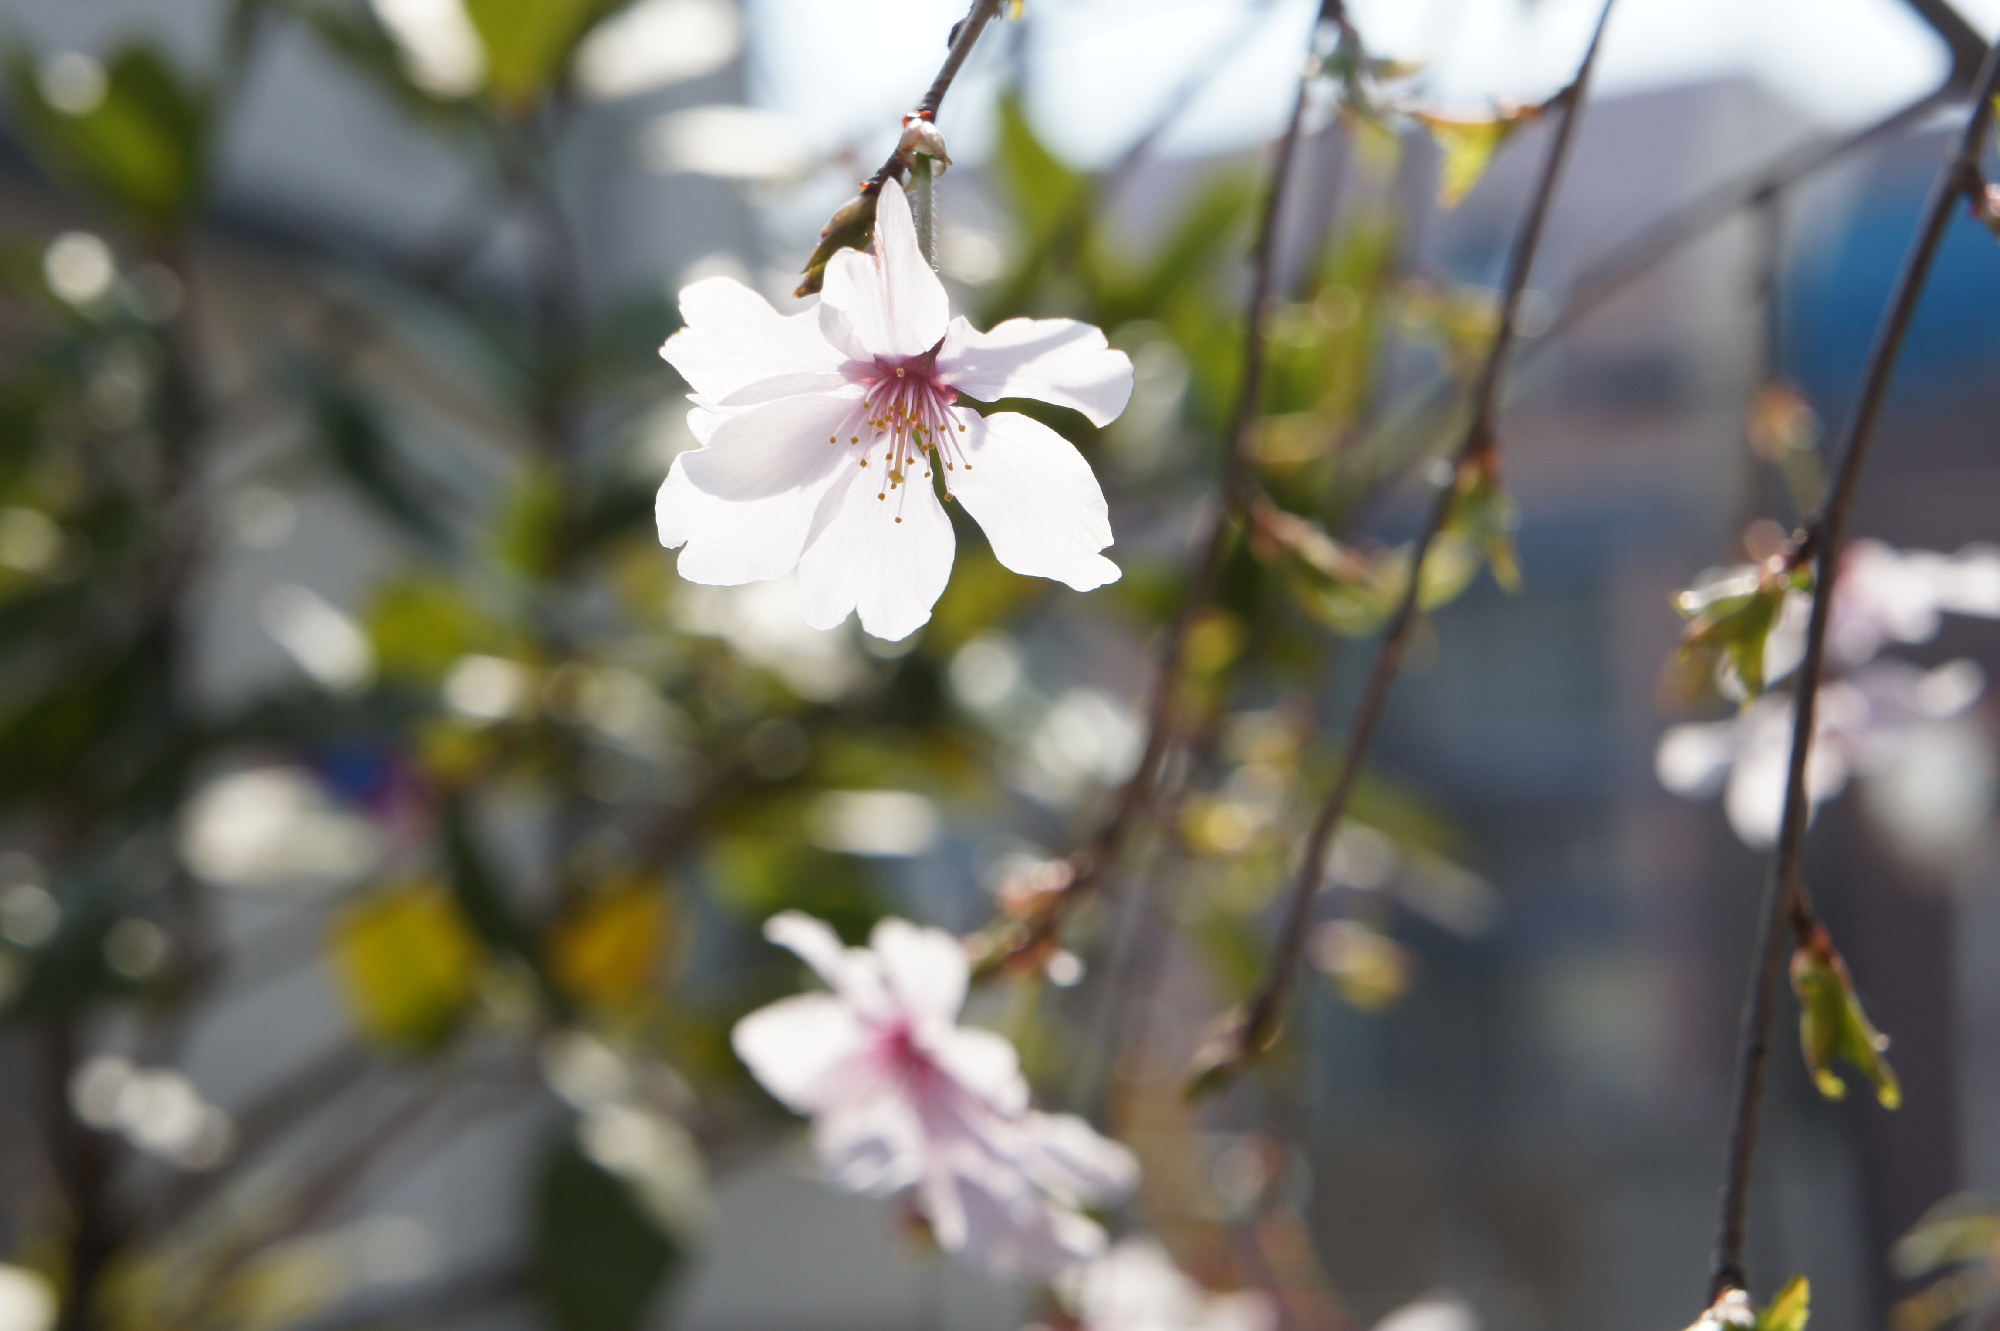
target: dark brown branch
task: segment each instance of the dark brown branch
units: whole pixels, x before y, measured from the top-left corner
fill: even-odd
[[[988,23],[996,16],[1001,0],[974,0],[966,16],[951,31],[947,58],[925,95],[904,122],[906,137],[877,171],[861,184],[859,195],[842,206],[827,223],[803,270],[804,279],[793,294],[802,298],[820,291],[825,266],[833,254],[844,248],[864,249],[872,238],[876,208],[883,185],[892,178],[900,181],[911,166],[906,132],[919,128],[913,122],[931,122],[960,70]]]
[[[1274,954],[1264,980],[1233,1037],[1229,1060],[1242,1060],[1266,1048],[1274,1036],[1302,952],[1314,902],[1323,879],[1329,849],[1359,777],[1362,764],[1383,713],[1418,614],[1422,569],[1427,555],[1451,515],[1456,492],[1454,479],[1441,484],[1411,558],[1408,585],[1379,647],[1348,734],[1339,771],[1307,837]],[[1518,313],[1560,176],[1569,151],[1612,4],[1607,0],[1575,78],[1559,97],[1564,112],[1510,258],[1499,327],[1476,380],[1471,415],[1456,458],[1461,467],[1492,455],[1499,383],[1518,324]]]
[[[1948,0],[1904,0],[1905,4],[1942,40],[1949,52],[1952,64],[1948,85],[1961,91],[1974,85],[1987,51],[1986,44],[1977,32]]]
[[[912,113],[923,120],[933,119],[963,65],[987,25],[998,13],[1001,0],[974,0],[966,17],[952,29],[947,57],[929,88]],[[892,175],[900,177],[907,164],[899,147],[878,170],[873,179],[877,186]]]
[[[1711,1301],[1729,1290],[1746,1288],[1743,1261],[1745,1220],[1768,1058],[1771,1021],[1784,960],[1787,923],[1796,934],[1813,923],[1800,865],[1810,809],[1805,774],[1816,722],[1816,704],[1843,540],[1865,461],[1902,346],[1944,237],[1961,198],[1980,181],[1979,163],[1993,116],[1992,96],[2000,84],[2000,46],[1994,47],[1981,68],[1967,119],[1934,183],[1915,238],[1871,347],[1860,391],[1846,427],[1832,488],[1811,534],[1815,560],[1815,591],[1798,685],[1784,812],[1758,943],[1756,975],[1744,1009],[1730,1126],[1728,1163],[1721,1197],[1711,1275]]]
[[[1166,636],[1146,713],[1146,740],[1138,764],[1114,796],[1107,812],[1083,846],[1070,857],[1071,879],[1042,911],[1027,936],[1009,952],[1015,955],[1051,938],[1068,908],[1099,883],[1151,801],[1157,779],[1175,745],[1180,724],[1176,709],[1183,657],[1192,628],[1212,598],[1219,572],[1252,489],[1249,467],[1253,434],[1261,408],[1265,358],[1264,316],[1274,288],[1279,224],[1318,59],[1309,52],[1288,123],[1273,160],[1251,256],[1252,278],[1245,308],[1243,365],[1233,426],[1222,464],[1221,501],[1198,554],[1174,622]],[[1323,24],[1345,24],[1342,0],[1324,0],[1311,40],[1316,46]]]

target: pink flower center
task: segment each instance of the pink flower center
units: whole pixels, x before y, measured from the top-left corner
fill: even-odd
[[[849,371],[865,388],[862,406],[862,426],[870,435],[851,435],[848,443],[862,445],[860,467],[879,470],[882,479],[877,498],[886,501],[889,493],[929,479],[940,462],[947,472],[960,465],[970,469],[956,436],[966,430],[952,406],[959,394],[939,378],[935,350],[901,360],[878,356],[872,366]]]
[[[911,1025],[905,1020],[900,1020],[883,1033],[877,1046],[876,1056],[890,1074],[910,1086],[920,1087],[935,1077],[937,1070],[928,1053],[917,1044]]]

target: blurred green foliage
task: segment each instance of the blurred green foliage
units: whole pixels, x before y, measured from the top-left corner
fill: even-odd
[[[58,1089],[89,1068],[83,1016],[113,1007],[171,1031],[230,999],[234,966],[324,967],[369,1058],[304,1071],[237,1113],[234,1146],[203,1166],[163,1171],[141,1207],[111,1189],[116,1162],[160,1151],[125,1129],[65,1122],[21,1251],[60,1286],[74,1325],[260,1327],[309,1321],[356,1287],[289,1246],[365,1196],[366,1165],[415,1139],[436,1105],[491,1080],[567,1114],[522,1205],[534,1237],[508,1274],[565,1331],[631,1328],[694,1252],[701,1177],[689,1154],[744,1149],[747,1122],[782,1123],[727,1052],[734,1019],[794,985],[794,966],[755,939],[765,916],[798,907],[858,941],[884,912],[920,910],[907,846],[926,846],[966,925],[991,913],[968,867],[996,833],[1042,859],[1072,846],[1121,772],[1106,736],[1129,724],[1136,664],[1178,609],[1181,552],[1121,538],[1125,579],[1090,600],[1003,570],[968,524],[950,588],[911,651],[775,621],[750,595],[681,585],[650,526],[664,458],[644,448],[682,388],[650,353],[675,317],[651,303],[592,313],[562,265],[572,208],[553,184],[571,55],[612,6],[593,0],[469,0],[485,63],[476,89],[454,96],[418,85],[369,7],[267,0],[238,8],[221,68],[199,88],[145,47],[112,56],[92,97],[52,96],[40,52],[13,54],[14,120],[89,235],[15,237],[0,261],[10,351],[0,382],[0,840],[8,1010],[45,1038]],[[1373,513],[1445,437],[1369,444],[1384,350],[1395,340],[1464,375],[1494,331],[1489,299],[1414,274],[1381,189],[1300,261],[1265,320],[1270,383],[1252,444],[1260,506],[1188,642],[1189,792],[1163,815],[1153,877],[1174,930],[1226,993],[1247,990],[1266,958],[1272,891],[1336,751],[1320,715],[1341,638],[1376,633],[1411,576],[1409,551],[1373,540]],[[482,173],[485,210],[533,219],[527,304],[385,259],[366,284],[293,277],[317,324],[238,298],[204,310],[245,350],[234,388],[194,318],[216,274],[190,243],[207,225],[209,166],[260,32],[302,33]],[[1257,187],[1244,172],[1220,172],[1137,246],[1115,212],[1117,186],[1058,161],[1009,97],[989,178],[1013,225],[1008,268],[969,299],[982,320],[1061,312],[1101,325],[1139,364],[1140,393],[1126,419],[1100,431],[1073,413],[1031,407],[1093,460],[1125,530],[1202,511],[1240,389],[1242,253]],[[385,532],[381,573],[354,615],[296,596],[274,629],[304,670],[257,695],[197,702],[195,606],[256,525],[321,495],[329,478]],[[1513,509],[1494,470],[1459,476],[1452,525],[1421,572],[1426,610],[1460,595],[1484,565],[1514,586]],[[1118,1051],[1081,1033],[1085,1004],[1015,975],[1006,1018],[1044,1085],[1101,1083]],[[1469,851],[1419,795],[1372,776],[1353,806],[1356,826],[1417,866]],[[449,456],[366,373],[365,345],[467,409],[456,425],[481,439],[479,467]],[[1379,1011],[1402,991],[1388,918],[1368,920],[1327,973],[1356,1006]],[[310,949],[246,942],[228,922],[272,880],[301,885]],[[243,396],[273,399],[298,429],[290,451],[220,468]],[[918,794],[937,826],[847,827],[842,794]],[[358,1145],[305,1133],[315,1111],[388,1100]],[[1108,913],[1081,916],[1069,945],[1102,948]],[[560,1071],[579,1038],[600,1062],[596,1081]],[[1368,150],[1377,183],[1395,169],[1393,137]],[[1003,901],[1015,867],[986,865]]]

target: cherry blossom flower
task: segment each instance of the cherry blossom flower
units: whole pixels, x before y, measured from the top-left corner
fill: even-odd
[[[1206,1290],[1182,1272],[1158,1243],[1146,1237],[1122,1240],[1103,1255],[1066,1276],[1060,1286],[1065,1301],[1076,1314],[1080,1331],[1274,1331],[1278,1324],[1276,1308],[1269,1296],[1254,1290],[1217,1294]]]
[[[1976,664],[1960,659],[1928,672],[1900,661],[1878,661],[1821,686],[1815,711],[1815,737],[1807,759],[1806,793],[1813,808],[1841,793],[1851,778],[1889,770],[1936,725],[1959,718],[1983,694],[1984,678]],[[1663,735],[1655,755],[1656,774],[1667,790],[1692,799],[1722,793],[1730,825],[1747,845],[1763,849],[1774,844],[1781,824],[1795,706],[1789,695],[1765,694],[1728,721],[1674,725]]]
[[[983,334],[949,313],[945,289],[921,256],[907,199],[893,179],[881,187],[873,252],[841,250],[828,263],[820,302],[802,313],[783,317],[749,287],[723,276],[695,282],[679,294],[685,326],[661,351],[694,390],[689,423],[703,447],[679,455],[659,493],[656,512],[662,544],[681,548],[680,576],[698,583],[733,585],[778,577],[797,567],[808,624],[831,629],[855,611],[868,634],[894,641],[921,627],[946,584],[956,547],[952,524],[933,486],[939,485],[981,525],[1003,566],[1086,591],[1117,579],[1120,570],[1099,553],[1113,541],[1103,493],[1082,455],[1055,431],[1017,412],[974,412],[963,401],[1032,398],[1076,410],[1100,427],[1120,415],[1131,393],[1132,364],[1091,325],[1065,319],[1010,319]]]
[[[1828,658],[1838,665],[1857,666],[1868,662],[1890,643],[1920,644],[1937,636],[1945,613],[2000,619],[2000,548],[1970,545],[1954,556],[1926,550],[1900,551],[1873,539],[1857,539],[1844,547],[1827,637]],[[1790,593],[1765,646],[1766,680],[1779,680],[1794,671],[1802,659],[1812,600],[1809,592]]]
[[[830,992],[794,996],[754,1012],[737,1024],[732,1039],[738,1055],[770,1093],[795,1111],[812,1116],[816,1157],[833,1184],[877,1197],[907,1192],[944,1250],[971,1254],[1002,1278],[1046,1276],[1104,1251],[1105,1233],[1080,1208],[1117,1201],[1136,1183],[1137,1163],[1123,1147],[1098,1135],[1079,1117],[1035,1112],[1012,1045],[998,1034],[956,1025],[970,971],[963,946],[949,934],[891,919],[877,924],[867,948],[845,948],[825,923],[788,911],[767,922],[765,936],[797,954],[828,984]]]

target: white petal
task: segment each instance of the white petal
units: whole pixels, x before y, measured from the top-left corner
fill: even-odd
[[[1076,1115],[1029,1112],[1021,1122],[1020,1162],[1031,1178],[1041,1187],[1072,1205],[1096,1205],[1120,1201],[1136,1187],[1140,1173],[1136,1158],[1124,1146],[1096,1132],[1086,1121]]]
[[[869,943],[881,966],[885,980],[905,1010],[922,1021],[950,1027],[964,1002],[970,966],[963,943],[943,930],[921,928],[901,919],[885,918],[875,925]]]
[[[1479,1331],[1481,1324],[1477,1314],[1470,1304],[1455,1295],[1442,1294],[1428,1296],[1398,1308],[1376,1323],[1373,1331]]]
[[[1736,754],[1739,740],[1737,723],[1733,721],[1707,723],[1686,723],[1670,727],[1661,737],[1655,754],[1655,773],[1662,786],[1674,794],[1689,798],[1708,798],[1717,793]]]
[[[1082,591],[1117,580],[1121,570],[1098,552],[1113,542],[1106,502],[1093,472],[1076,448],[1047,426],[1017,413],[998,412],[983,418],[966,411],[957,413],[968,430],[959,437],[964,463],[947,473],[950,490],[985,531],[998,561],[1016,573],[1050,578]]]
[[[967,1229],[963,1250],[1001,1280],[1044,1279],[1103,1253],[1107,1237],[1096,1223],[1071,1209],[1038,1194],[989,1189],[969,1180],[961,1189]]]
[[[790,316],[779,315],[760,294],[732,278],[712,276],[682,289],[679,300],[685,326],[666,341],[660,352],[696,392],[714,401],[722,400],[756,382],[778,376],[835,372],[847,358],[821,335],[817,309]]]
[[[909,357],[927,352],[945,336],[949,317],[948,299],[943,286],[920,252],[909,207],[900,186],[893,179],[884,184],[877,208],[873,254],[847,249],[836,252],[826,265],[822,296],[820,334],[829,347],[840,340],[849,356]]]
[[[1097,426],[1106,425],[1123,411],[1133,390],[1133,366],[1125,353],[1109,348],[1103,333],[1096,326],[1069,319],[1010,319],[981,334],[962,318],[952,320],[937,362],[941,381],[983,402],[1025,397],[1079,410]]]
[[[687,545],[678,566],[683,579],[713,585],[737,585],[781,576],[795,567],[811,533],[814,514],[839,473],[843,449],[831,442],[858,421],[856,399],[816,395],[789,398],[722,417],[705,447],[678,455],[658,496],[655,513],[664,546]]]
[[[730,1039],[739,1058],[772,1095],[799,1113],[812,1113],[822,1106],[831,1083],[837,1082],[839,1066],[864,1049],[865,1033],[850,1007],[831,994],[817,993],[788,998],[753,1012],[737,1023]]]
[[[710,441],[722,422],[723,414],[705,405],[701,405],[697,399],[697,405],[691,408],[687,414],[686,421],[689,430],[699,445],[706,446]]]
[[[2000,550],[1989,544],[1964,547],[1952,560],[1953,575],[1942,601],[1945,608],[1955,613],[2000,619]]]
[[[930,1223],[933,1238],[944,1251],[959,1252],[969,1239],[967,1200],[961,1179],[935,1152],[919,1185],[918,1199],[920,1208]]]
[[[1774,750],[1762,750],[1740,758],[1732,771],[1725,796],[1724,808],[1732,828],[1746,845],[1759,850],[1768,849],[1775,844],[1782,822],[1787,771],[1784,753]]]
[[[877,638],[899,641],[923,625],[948,581],[955,548],[951,523],[927,481],[916,478],[892,491],[878,489],[886,480],[874,465],[864,470],[849,463],[850,478],[832,494],[800,562],[800,585],[809,626],[826,629],[838,626],[851,611],[858,611],[863,629]]]
[[[813,1137],[816,1157],[834,1185],[852,1191],[884,1196],[923,1179],[927,1159],[926,1144],[919,1122],[909,1103],[878,1080],[874,1093],[843,1096],[815,1118]]]
[[[1012,1043],[996,1033],[961,1027],[937,1042],[931,1051],[932,1058],[959,1086],[997,1113],[1011,1118],[1026,1111],[1029,1089],[1020,1071],[1018,1055]]]
[[[792,952],[807,964],[830,988],[839,989],[847,977],[849,966],[848,950],[831,927],[822,921],[798,911],[786,911],[769,917],[762,930],[767,940]]]

